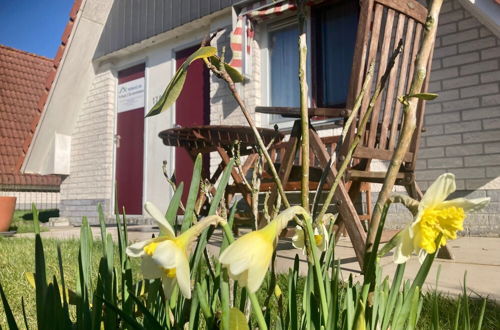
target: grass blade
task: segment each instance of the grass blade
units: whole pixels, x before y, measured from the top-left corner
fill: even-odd
[[[1,282],[0,283],[0,294],[2,301],[8,326],[11,330],[18,329],[18,327],[13,314],[10,306],[4,292]],[[24,307],[24,302],[23,305]]]

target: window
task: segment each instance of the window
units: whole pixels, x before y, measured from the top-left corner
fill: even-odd
[[[316,83],[315,87],[316,103],[318,107],[338,107],[345,106],[347,97],[355,45],[359,11],[357,1],[348,1],[338,2],[332,5],[319,7],[314,10],[315,34],[315,63]]]
[[[269,34],[269,50],[270,72],[270,106],[291,107],[299,107],[299,91],[298,68],[299,61],[298,54],[298,27],[295,23],[291,25],[283,26],[272,30]]]

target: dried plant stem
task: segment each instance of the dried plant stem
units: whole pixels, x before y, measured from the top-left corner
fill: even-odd
[[[306,34],[305,25],[306,27],[305,5],[304,0],[299,0],[298,5],[299,37],[298,41],[299,55],[299,68],[298,73],[300,88],[300,103],[301,125],[301,163],[302,167],[301,186],[301,197],[302,207],[307,210],[309,210],[309,169],[310,165],[309,150],[309,131],[308,100],[308,88],[306,78],[306,69],[307,53]]]
[[[375,237],[382,213],[383,207],[389,197],[392,190],[403,159],[410,145],[416,125],[416,112],[419,99],[415,97],[409,97],[408,102],[404,105],[403,110],[404,118],[402,128],[398,142],[387,172],[384,183],[378,197],[373,213],[369,228],[366,246],[367,253],[371,253]],[[438,18],[443,0],[432,0],[429,5],[429,13],[425,25],[423,41],[415,59],[415,69],[408,96],[420,93],[426,76],[427,67],[434,43],[438,22]]]
[[[285,206],[290,208],[290,204],[285,193],[284,189],[273,162],[262,139],[253,119],[240,95],[237,90],[234,82],[227,72],[225,70],[223,64],[222,66],[223,61],[221,61],[221,67],[217,68],[208,61],[208,59],[203,59],[208,69],[225,81],[231,93],[238,104],[241,110],[252,130],[254,134],[257,141],[258,145],[264,156],[271,172],[271,174],[276,184],[279,193]]]

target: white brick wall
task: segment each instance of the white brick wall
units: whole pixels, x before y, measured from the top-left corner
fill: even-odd
[[[425,124],[426,131],[423,135],[417,170],[417,178],[424,189],[440,174],[447,171],[457,174],[457,189],[467,190],[482,189],[487,183],[489,189],[500,189],[495,182],[499,178],[500,168],[500,40],[495,36],[459,4],[457,0],[448,0],[444,5],[441,13],[432,68],[430,90],[441,95],[435,101],[429,102],[426,109]]]
[[[85,102],[79,112],[72,138],[70,174],[61,185],[61,217],[80,217],[86,215],[95,214],[97,205],[91,205],[87,207],[77,207],[84,202],[75,203],[76,200],[109,201],[112,195],[113,183],[113,150],[115,87],[115,79],[111,71],[107,70],[96,75],[90,88]],[[104,204],[105,209],[109,206]]]

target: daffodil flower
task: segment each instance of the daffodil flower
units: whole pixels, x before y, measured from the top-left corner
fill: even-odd
[[[329,242],[329,234],[326,225],[329,225],[325,221],[321,221],[313,226],[314,230],[314,238],[317,248],[322,252],[327,250]],[[305,232],[301,226],[296,226],[295,234],[292,238],[292,245],[296,248],[302,250],[304,254],[307,254],[306,250],[305,237]],[[324,217],[328,223],[330,218],[334,218],[332,214],[326,214]]]
[[[417,254],[422,263],[427,254],[435,253],[440,246],[446,245],[447,240],[452,240],[457,238],[457,231],[463,230],[463,222],[467,214],[481,209],[489,203],[490,198],[483,198],[471,199],[459,198],[447,201],[445,199],[456,190],[455,176],[449,172],[438,177],[436,180],[428,189],[420,202],[418,202],[406,196],[396,196],[395,199],[405,204],[414,215],[414,222],[407,227],[396,236],[396,247],[394,255],[394,262],[399,264],[407,261],[413,253]],[[440,241],[436,243],[436,239],[441,235]]]
[[[191,289],[190,272],[188,256],[188,250],[192,242],[194,242],[204,229],[211,225],[215,225],[224,220],[217,216],[209,216],[197,223],[180,235],[176,237],[173,228],[165,219],[161,212],[152,203],[148,202],[145,205],[146,211],[152,216],[160,228],[161,235],[159,237],[135,243],[126,248],[126,253],[131,257],[142,257],[141,268],[144,278],[149,279],[161,278],[166,298],[169,298],[177,282],[184,297],[190,300],[191,296]]]
[[[295,206],[287,209],[282,212],[262,229],[251,232],[242,236],[226,248],[219,257],[219,261],[228,271],[229,277],[239,282],[241,286],[247,287],[250,293],[254,293],[258,290],[262,283],[270,265],[274,249],[279,235],[293,217],[298,214],[307,214],[305,210],[299,206]]]

